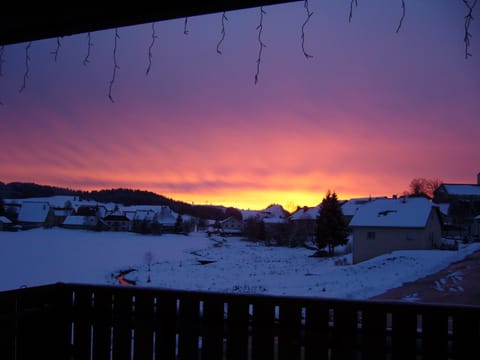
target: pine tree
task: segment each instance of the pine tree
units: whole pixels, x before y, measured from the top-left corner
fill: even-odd
[[[319,250],[328,246],[328,253],[330,257],[334,254],[334,248],[339,245],[347,245],[349,230],[347,223],[345,221],[341,207],[336,193],[329,190],[326,195],[326,196],[322,201],[319,213],[316,220],[317,225],[315,242]]]
[[[183,219],[181,215],[178,215],[176,219],[176,221],[174,227],[174,232],[177,233],[181,233],[183,229]]]

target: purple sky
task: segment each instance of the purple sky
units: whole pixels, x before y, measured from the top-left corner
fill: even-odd
[[[89,65],[83,66],[88,40],[85,34],[62,38],[57,61],[51,53],[56,47],[56,38],[32,42],[29,52],[29,74],[24,91],[19,94],[25,70],[25,43],[5,47],[0,85],[0,144],[0,182],[24,181],[86,189],[125,187],[155,191],[163,195],[188,202],[232,205],[247,208],[262,208],[274,202],[289,207],[319,204],[328,189],[336,191],[340,198],[400,194],[415,177],[438,178],[446,182],[473,183],[480,168],[480,70],[480,20],[473,20],[470,31],[473,35],[470,50],[472,57],[465,59],[464,28],[465,6],[461,0],[406,1],[406,17],[399,33],[395,33],[401,14],[401,1],[362,0],[354,10],[352,22],[348,23],[349,1],[309,1],[314,14],[305,29],[305,48],[314,58],[306,59],[301,50],[301,27],[307,15],[302,2],[265,7],[262,37],[264,43],[258,85],[254,84],[259,46],[258,40],[259,8],[227,13],[225,41],[221,44],[222,55],[217,54],[216,47],[221,37],[221,14],[189,18],[188,35],[184,35],[184,19],[157,23],[151,70],[147,77],[148,49],[152,39],[152,24],[118,29],[116,80],[112,88],[113,104],[107,97],[113,70],[114,29],[92,33],[92,46]],[[473,16],[480,19],[480,5]]]

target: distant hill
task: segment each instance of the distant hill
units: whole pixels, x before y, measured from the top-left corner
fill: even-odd
[[[236,211],[232,208],[227,208],[223,206],[203,205],[194,205],[168,198],[149,191],[126,189],[122,188],[96,191],[83,191],[45,185],[41,185],[34,183],[13,182],[6,184],[0,181],[0,199],[19,199],[26,198],[47,197],[63,195],[77,196],[86,200],[93,200],[102,203],[118,203],[126,206],[135,205],[164,205],[168,206],[174,211],[180,214],[186,214],[201,218],[219,220],[226,218]]]
[[[46,185],[41,185],[33,183],[15,182],[4,184],[6,183],[0,182],[0,198],[8,198],[15,199],[35,197],[47,197],[61,195],[66,195],[81,196],[85,192],[63,188]]]

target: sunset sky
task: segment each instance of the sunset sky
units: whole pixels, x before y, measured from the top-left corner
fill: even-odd
[[[303,2],[265,7],[262,36],[263,48],[258,83],[254,84],[259,46],[258,37],[260,8],[226,13],[225,36],[218,55],[216,48],[221,36],[221,14],[188,18],[186,36],[183,19],[156,23],[150,74],[146,75],[149,47],[152,40],[152,24],[118,28],[116,60],[119,67],[112,88],[113,103],[108,99],[109,83],[112,78],[115,30],[93,32],[88,66],[83,64],[88,48],[87,34],[62,37],[56,63],[52,53],[58,44],[56,38],[32,42],[29,51],[29,71],[25,89],[20,93],[26,68],[26,43],[4,47],[0,93],[0,182],[22,181],[90,190],[121,187],[153,191],[176,200],[259,209],[276,202],[288,208],[319,204],[328,189],[335,191],[341,199],[401,194],[415,177],[434,178],[455,183],[473,183],[480,168],[480,5],[475,8],[470,51],[473,56],[465,60],[464,27],[465,5],[459,0],[406,1],[406,16],[399,34],[395,32],[401,16],[401,0],[361,0],[349,24],[349,1],[310,1],[310,9],[314,14],[305,28],[305,50],[314,57],[306,60],[301,47],[301,28],[306,16]]]

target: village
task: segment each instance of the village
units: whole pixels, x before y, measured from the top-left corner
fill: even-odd
[[[316,221],[321,206],[299,208],[290,214],[279,205],[272,205],[263,210],[250,210],[226,211],[222,219],[204,219],[176,213],[166,205],[136,205],[126,206],[110,203],[105,204],[83,199],[76,196],[54,196],[49,198],[3,199],[4,215],[0,216],[0,231],[22,231],[40,227],[58,227],[77,230],[129,232],[159,235],[167,233],[188,234],[192,232],[202,232],[224,236],[240,236],[252,241],[261,241],[268,245],[296,247],[301,246],[314,247]],[[479,241],[480,231],[480,173],[475,184],[441,184],[435,192],[433,199],[423,196],[405,196],[359,198],[341,201],[342,213],[351,233],[347,251],[352,251],[352,263],[358,263],[397,250],[448,249],[457,249],[459,243]]]

